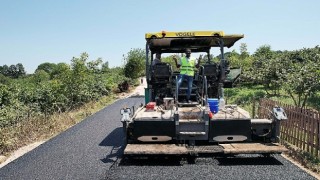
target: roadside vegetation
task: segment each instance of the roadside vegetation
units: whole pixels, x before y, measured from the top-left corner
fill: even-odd
[[[144,75],[143,63],[145,54],[143,50],[139,49],[132,49],[123,58],[124,63],[123,66],[110,68],[107,61],[105,62],[100,58],[93,60],[89,60],[89,54],[83,53],[78,57],[72,57],[70,64],[64,63],[60,63],[56,64],[47,62],[39,65],[33,74],[26,73],[22,64],[0,66],[0,155],[6,155],[24,145],[37,141],[47,139],[61,132],[114,101],[119,90],[119,84],[127,83],[130,87],[139,84],[137,77],[129,73],[137,74],[140,76]]]
[[[249,103],[249,99],[265,97],[277,100],[303,108],[311,108],[316,110],[320,110],[319,106],[320,90],[320,47],[306,48],[294,51],[273,51],[270,46],[264,45],[257,49],[253,55],[249,55],[246,51],[246,44],[241,44],[240,53],[234,51],[228,54],[227,55],[231,67],[240,67],[242,70],[242,74],[237,84],[237,88],[226,90],[226,95],[230,94],[231,100],[233,102],[244,104]]]

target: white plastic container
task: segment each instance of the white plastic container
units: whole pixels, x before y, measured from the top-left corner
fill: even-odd
[[[163,98],[164,102],[164,106],[166,110],[172,110],[174,105],[174,101],[173,98]]]
[[[222,96],[219,100],[219,108],[220,110],[225,109],[225,101],[223,97]]]

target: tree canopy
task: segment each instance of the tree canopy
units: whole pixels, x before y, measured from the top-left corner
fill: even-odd
[[[141,48],[135,48],[137,49],[132,49],[128,52],[126,56],[124,54],[124,63],[125,61],[124,72],[125,76],[129,78],[135,79],[144,75],[145,75],[145,63],[146,55],[145,50],[139,49]]]

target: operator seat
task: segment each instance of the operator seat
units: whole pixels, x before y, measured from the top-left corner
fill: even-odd
[[[204,80],[204,76],[206,76],[207,82],[207,88],[206,90],[208,94],[208,97],[218,97],[218,87],[219,73],[220,73],[218,64],[214,63],[212,64],[204,64],[200,69],[199,75],[202,79],[200,80]],[[203,88],[201,92],[204,93],[205,91]],[[204,82],[202,81],[198,83],[202,84]]]
[[[158,63],[153,66],[153,78],[155,82],[167,82],[165,83],[169,82],[170,79],[172,75],[172,70],[171,65],[170,65],[167,63]]]
[[[204,67],[200,68],[200,75],[205,76],[207,76],[207,80],[210,81],[216,81],[218,78],[218,68],[217,64],[213,63],[215,64],[206,64],[202,66]]]
[[[152,97],[151,99],[157,103],[157,105],[163,104],[163,98],[166,97],[172,97],[171,94],[171,89],[172,73],[172,69],[170,64],[164,63],[160,62],[162,63],[158,63],[153,66],[152,67],[152,71],[151,80],[150,84],[152,85]]]

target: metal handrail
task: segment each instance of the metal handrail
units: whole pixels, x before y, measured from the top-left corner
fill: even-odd
[[[207,78],[204,74],[204,68],[203,66],[199,67],[202,69],[202,90],[201,95],[202,100],[201,102],[203,106],[203,103],[206,107],[208,103],[208,92],[207,88],[208,90]]]
[[[176,76],[176,96],[175,101],[176,107],[176,111],[178,111],[178,76]]]
[[[202,83],[201,96],[201,105],[203,105],[204,101],[203,103],[204,93],[204,77],[203,79],[204,75],[204,67],[202,66],[199,67],[203,70],[201,70],[202,74]]]
[[[207,88],[208,90],[207,79],[205,75],[203,79],[204,79],[204,83],[205,89],[204,87],[205,93],[205,103],[204,101],[206,108],[208,105],[208,93]]]

